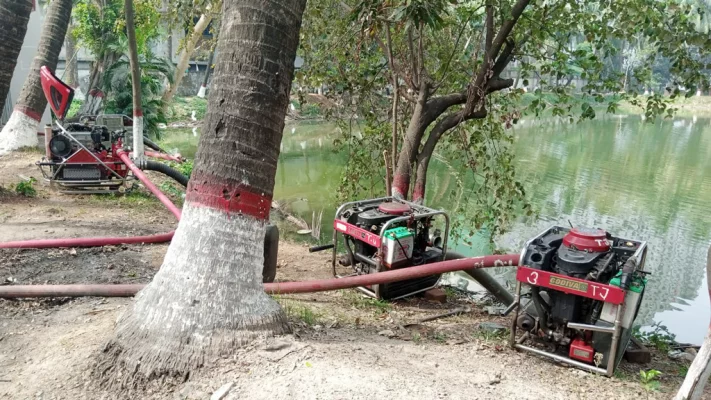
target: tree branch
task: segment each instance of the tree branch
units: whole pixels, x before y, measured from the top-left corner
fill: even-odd
[[[483,107],[475,112],[469,113],[464,109],[449,114],[437,122],[431,131],[429,136],[417,158],[416,179],[413,191],[413,202],[420,203],[424,201],[427,171],[431,157],[433,154],[436,146],[443,134],[467,120],[478,119],[486,117],[488,111]]]
[[[389,163],[387,155],[385,156],[386,164],[386,173],[389,181],[391,173],[387,173],[387,168],[391,168],[393,172],[396,168],[396,164],[395,155],[397,154],[398,144],[397,146],[398,138],[397,118],[399,98],[399,89],[398,76],[393,67],[392,72],[393,98],[392,109],[392,126],[391,149],[393,161]],[[390,29],[390,25],[386,23],[386,38],[387,42],[389,63],[391,64],[391,69],[394,64],[392,50],[392,43]],[[390,188],[390,184],[388,182],[388,195],[392,195]]]
[[[489,2],[486,6],[486,26],[485,49],[485,53],[487,58],[486,62],[489,63],[491,59],[491,54],[490,56],[494,35],[494,14],[493,7]]]
[[[428,110],[430,110],[438,116],[452,106],[466,103],[467,99],[467,90],[458,93],[454,93],[433,98],[428,101]],[[514,84],[513,79],[502,79],[495,77],[488,81],[486,90],[486,94],[502,90],[510,87]]]
[[[413,86],[416,88],[419,88],[420,82],[417,69],[417,65],[415,57],[415,53],[412,32],[412,28],[411,26],[407,29],[408,45],[409,50],[410,54],[410,58],[412,75]]]
[[[518,0],[512,9],[511,14],[511,18],[503,23],[492,44],[490,49],[484,59],[493,60],[497,58],[506,40],[511,33],[516,23],[531,0]],[[468,89],[467,109],[471,112],[475,111],[479,106],[479,104],[485,94],[483,89],[487,79],[491,77],[490,72],[491,65],[483,63],[480,68],[473,83]]]
[[[513,52],[515,48],[515,42],[512,40],[507,40],[506,45],[497,59],[492,68],[492,75],[497,78],[503,71],[510,62],[513,57]]]
[[[423,39],[424,34],[423,33],[424,28],[424,24],[425,23],[421,22],[418,31],[418,80],[424,80],[426,75],[425,70],[424,60]]]

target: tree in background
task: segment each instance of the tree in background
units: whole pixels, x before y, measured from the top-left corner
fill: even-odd
[[[128,43],[125,31],[124,5],[122,0],[80,0],[75,7],[76,26],[75,33],[79,44],[86,49],[93,55],[94,59],[90,73],[86,99],[77,114],[90,115],[96,115],[102,110],[105,96],[104,75],[112,65],[128,53]],[[150,58],[150,51],[149,42],[159,36],[160,30],[160,0],[135,0],[133,4],[135,15],[137,49],[139,56]]]
[[[197,369],[222,356],[233,354],[236,349],[257,337],[283,333],[289,329],[280,306],[264,292],[262,283],[263,247],[266,221],[269,213],[285,116],[288,104],[302,15],[307,0],[244,0],[223,2],[222,14],[227,22],[219,37],[213,87],[209,97],[209,105],[180,222],[160,269],[150,284],[136,296],[135,303],[118,321],[114,338],[107,344],[95,370],[96,378],[124,391],[114,391],[116,396],[141,397],[127,393],[147,380],[176,378],[181,383]]]
[[[150,136],[160,138],[161,132],[157,124],[168,122],[164,111],[165,104],[161,99],[164,89],[164,81],[172,82],[175,66],[168,60],[164,58],[139,56],[140,70],[141,108],[143,115],[144,131]],[[107,100],[104,104],[105,112],[112,114],[132,115],[134,107],[133,102],[133,92],[130,63],[127,56],[123,56],[104,72],[104,81],[102,85]]]
[[[65,56],[65,63],[64,82],[71,87],[75,89],[79,87],[78,66],[78,49],[76,45],[76,41],[73,24],[70,21],[64,42]]]
[[[198,97],[202,98],[206,97],[207,87],[212,69],[215,52],[216,50],[212,49],[208,58],[205,72],[202,83],[197,94]]]
[[[0,60],[3,60],[4,65],[0,72],[0,104],[4,104],[6,100],[15,68],[23,43],[33,3],[29,0],[0,0]]]
[[[181,51],[173,79],[163,96],[163,100],[166,105],[170,102],[177,91],[188,67],[189,62],[195,51],[199,40],[203,37],[203,33],[208,27],[216,15],[216,10],[221,9],[221,0],[203,0],[196,2],[192,0],[180,0],[168,3],[169,9],[168,15],[175,25],[186,28],[186,36],[181,44]],[[198,22],[194,22],[193,16],[199,13]]]
[[[45,66],[52,70],[56,69],[59,55],[64,41],[72,10],[72,0],[53,0],[48,7],[43,25],[39,44],[28,75],[15,105],[11,116],[0,134],[0,155],[27,146],[36,146],[38,142],[37,138],[38,126],[47,105],[47,101],[42,90],[40,78],[40,67]]]
[[[136,32],[134,20],[133,0],[124,0],[124,10],[125,28],[127,39],[128,55],[130,70],[132,93],[132,110],[133,122],[132,126],[133,144],[133,157],[138,165],[144,165],[145,159],[143,145],[143,115],[141,99],[141,75],[136,36]]]
[[[658,94],[642,99],[634,89],[620,95],[624,82],[623,71],[606,69],[605,59],[619,51],[612,43],[644,37],[655,55],[673,60],[670,71],[676,84],[671,90],[677,96],[681,88],[709,87],[709,75],[701,57],[711,46],[711,39],[694,28],[693,10],[672,2],[637,0],[581,2],[555,1],[540,3],[524,0],[491,2],[486,0],[461,2],[413,0],[403,1],[352,0],[309,2],[301,47],[306,66],[298,74],[303,86],[326,86],[328,95],[341,106],[331,113],[339,122],[344,134],[336,145],[348,144],[350,159],[342,180],[345,197],[357,196],[381,185],[384,169],[372,163],[387,149],[396,158],[392,194],[424,203],[428,169],[436,149],[443,159],[474,175],[475,186],[466,188],[472,202],[460,203],[466,208],[452,211],[472,219],[474,228],[488,227],[493,234],[501,231],[512,216],[528,208],[523,185],[516,180],[510,145],[513,139],[509,129],[523,113],[552,115],[572,121],[596,116],[595,108],[601,106],[612,112],[622,99],[643,107],[648,117],[670,112],[667,99]],[[637,89],[648,79],[655,60],[647,59],[630,72],[629,85]],[[570,73],[578,73],[582,88],[567,84]],[[514,87],[514,76],[519,77],[519,87]],[[351,132],[354,125],[360,129],[358,135]],[[535,86],[528,83],[531,78],[537,78]]]

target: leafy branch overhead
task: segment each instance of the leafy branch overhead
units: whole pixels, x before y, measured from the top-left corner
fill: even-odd
[[[337,106],[329,111],[329,117],[341,122],[340,144],[347,145],[351,159],[343,179],[345,197],[372,190],[383,182],[383,168],[372,160],[381,159],[384,149],[397,157],[393,182],[393,193],[417,201],[434,201],[435,193],[425,193],[429,164],[433,158],[444,159],[459,176],[464,203],[460,205],[477,227],[487,226],[497,233],[521,210],[531,213],[522,184],[517,181],[509,148],[512,127],[523,114],[547,114],[572,121],[595,117],[600,107],[613,113],[622,100],[643,107],[648,116],[669,115],[675,96],[708,89],[711,38],[699,25],[697,6],[651,0],[596,1],[592,2],[518,0],[514,1],[330,0],[308,4],[300,46],[305,67],[298,72],[299,83],[308,87],[324,87]],[[668,79],[664,84],[671,96],[664,97],[656,86],[660,69]],[[645,90],[654,92],[649,96],[640,96]]]

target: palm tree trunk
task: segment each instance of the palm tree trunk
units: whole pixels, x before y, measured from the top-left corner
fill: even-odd
[[[166,106],[169,104],[176,92],[184,76],[189,63],[190,58],[195,50],[195,46],[212,19],[212,16],[202,14],[194,27],[193,31],[187,39],[182,50],[178,64],[176,68],[173,84],[166,91],[163,96],[163,101]]]
[[[134,21],[133,0],[124,0],[124,9],[128,42],[130,69],[131,69],[132,87],[133,119],[132,133],[133,135],[133,158],[137,165],[142,168],[145,162],[143,138],[143,118],[141,96],[141,79],[136,40]]]
[[[0,105],[4,104],[7,97],[18,57],[21,50],[28,24],[30,14],[32,10],[32,2],[29,0],[0,0],[0,60],[3,60],[3,68],[0,68]]]
[[[79,87],[78,68],[76,41],[73,35],[73,27],[70,22],[64,42],[65,52],[65,70],[64,79],[65,83],[75,89]]]
[[[198,97],[203,98],[206,96],[207,85],[208,83],[213,62],[215,50],[213,49],[210,53],[209,58],[208,56],[206,71],[201,86],[197,95]]]
[[[47,105],[47,101],[42,90],[39,71],[41,66],[47,66],[50,70],[55,70],[71,16],[72,0],[54,0],[49,4],[36,54],[33,60],[29,74],[25,82],[15,105],[12,115],[0,134],[0,155],[27,146],[37,146],[37,135],[39,123]]]
[[[244,0],[237,2],[223,1],[222,19],[231,23],[224,25],[218,41],[217,59],[207,113],[180,223],[160,269],[151,283],[137,295],[134,305],[118,321],[114,338],[107,344],[95,371],[95,378],[115,388],[121,388],[128,397],[133,386],[144,380],[168,376],[183,380],[196,369],[259,337],[285,333],[289,329],[279,304],[264,293],[262,284],[263,240],[271,203],[278,157],[293,74],[302,16],[306,0]]]

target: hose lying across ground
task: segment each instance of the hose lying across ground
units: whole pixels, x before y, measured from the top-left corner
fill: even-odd
[[[370,274],[320,280],[290,282],[268,283],[264,285],[265,291],[271,294],[311,293],[393,282],[462,270],[469,270],[505,266],[517,266],[519,259],[519,254],[509,254],[505,255],[493,255],[452,260]],[[94,296],[109,297],[129,297],[134,295],[145,286],[136,284],[98,285],[80,285],[34,285],[0,286],[0,298],[70,297]]]

